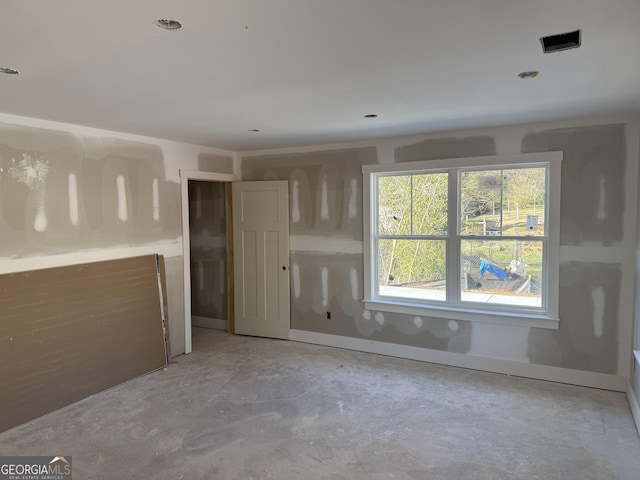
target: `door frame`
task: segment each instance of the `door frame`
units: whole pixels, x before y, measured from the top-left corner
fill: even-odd
[[[231,182],[239,180],[238,176],[231,174],[227,174],[179,169],[181,191],[182,225],[183,277],[185,354],[192,353],[191,318],[192,314],[191,305],[191,275],[190,252],[189,205],[188,184],[189,180],[225,183],[226,214],[227,220],[227,295],[233,294],[233,288],[228,287],[233,280],[233,264],[232,260],[233,252],[229,247],[232,237],[230,199],[230,186]],[[229,307],[228,322],[230,331],[233,332],[233,296],[230,303],[228,302]]]

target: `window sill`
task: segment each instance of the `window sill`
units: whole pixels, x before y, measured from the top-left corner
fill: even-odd
[[[446,306],[414,304],[389,300],[365,300],[364,304],[366,309],[370,310],[440,318],[467,321],[526,327],[553,329],[558,329],[560,319],[539,314],[506,312],[489,311],[473,309],[464,309]]]

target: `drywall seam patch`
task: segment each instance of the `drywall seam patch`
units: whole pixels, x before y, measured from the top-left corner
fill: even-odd
[[[363,242],[358,240],[342,239],[326,236],[316,235],[290,235],[290,251],[314,252],[336,254],[363,254]]]
[[[628,262],[629,258],[633,258],[634,254],[633,249],[625,247],[613,247],[598,245],[592,246],[560,246],[560,262],[577,262],[600,263],[624,263]]]
[[[329,216],[328,193],[328,186],[327,184],[328,180],[326,175],[322,178],[321,187],[321,202],[320,215],[321,219],[325,220],[329,220]]]
[[[291,217],[292,223],[299,223],[301,218],[300,208],[299,201],[299,182],[296,178],[292,183],[291,209]]]
[[[351,288],[352,298],[354,301],[359,299],[358,288],[358,277],[356,269],[354,267],[350,267],[350,284]]]
[[[321,271],[322,297],[322,306],[325,307],[328,305],[329,296],[328,287],[328,269],[324,266]]]
[[[159,183],[158,178],[154,178],[152,182],[152,214],[154,222],[160,222],[160,211],[159,188]]]
[[[357,179],[351,179],[350,184],[350,190],[348,210],[348,217],[351,219],[356,217],[358,212],[357,211]]]
[[[46,187],[43,183],[38,189],[36,193],[36,214],[34,222],[34,230],[40,233],[44,232],[47,227],[46,205],[45,194],[45,189]]]
[[[607,215],[605,205],[606,200],[605,199],[606,196],[605,183],[606,182],[604,176],[600,176],[599,181],[599,189],[598,193],[597,208],[595,214],[596,220],[601,221],[605,220]]]
[[[125,179],[123,175],[118,175],[116,178],[117,198],[118,208],[117,206],[118,218],[121,222],[125,222],[128,218],[127,207],[126,188]]]
[[[99,261],[148,255],[157,253],[167,258],[182,256],[182,246],[178,243],[173,244],[154,244],[132,247],[98,249],[92,250],[81,251],[65,254],[46,256],[40,256],[17,258],[0,257],[0,274],[13,273],[72,265],[75,265]]]
[[[605,301],[606,294],[604,289],[601,285],[596,287],[592,288],[591,293],[593,304],[593,314],[594,330],[594,334],[597,338],[601,338],[603,335],[604,323]]]
[[[300,276],[300,269],[298,264],[294,262],[292,266],[292,278],[294,298],[300,298],[301,293]]]
[[[79,223],[79,207],[78,196],[77,175],[71,172],[68,176],[68,189],[69,211],[70,221],[73,226],[77,226]]]

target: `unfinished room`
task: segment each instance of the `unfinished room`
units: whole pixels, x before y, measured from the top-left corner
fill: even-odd
[[[464,479],[640,480],[640,0],[222,0],[60,1],[1,0],[0,46],[0,480],[235,479],[417,480]]]

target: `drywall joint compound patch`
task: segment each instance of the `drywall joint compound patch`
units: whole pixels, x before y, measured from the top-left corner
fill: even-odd
[[[11,157],[9,169],[9,175],[16,181],[25,185],[30,189],[35,189],[43,184],[49,173],[49,165],[48,161],[39,159],[36,155],[32,156],[30,153],[23,152],[21,161]]]

